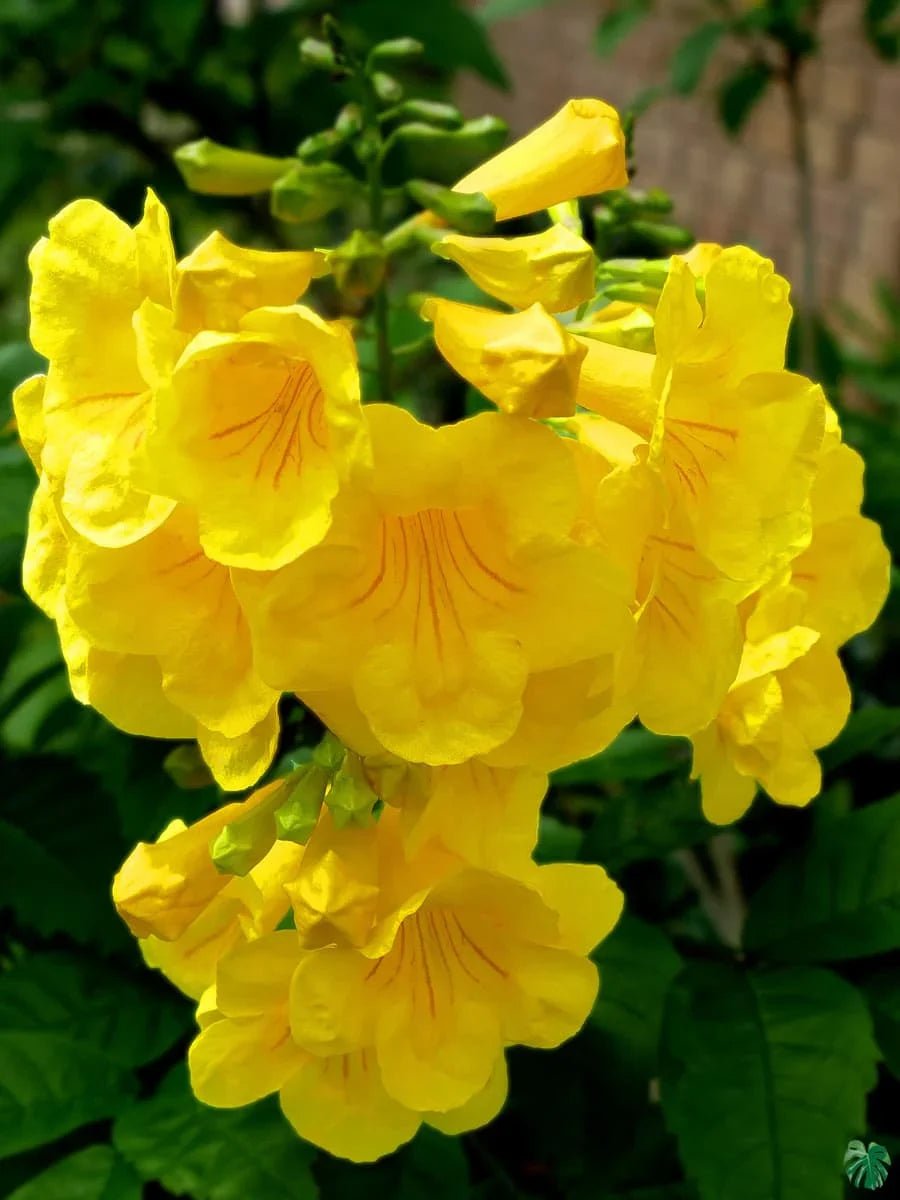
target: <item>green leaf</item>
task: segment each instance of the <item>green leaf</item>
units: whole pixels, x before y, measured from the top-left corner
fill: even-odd
[[[487,0],[477,10],[476,15],[483,23],[487,24],[517,16],[529,11],[547,6],[555,0]]]
[[[11,1194],[8,1200],[142,1200],[142,1183],[130,1166],[109,1145],[94,1145],[63,1158]]]
[[[596,815],[586,835],[580,860],[600,863],[615,875],[630,863],[662,857],[674,849],[693,845],[708,840],[711,830],[702,814],[697,785],[686,780],[664,779],[659,781],[621,785],[615,791],[611,785],[603,797],[585,797],[583,803],[595,809]],[[582,799],[576,793],[572,798],[573,803]]]
[[[56,1139],[81,1126],[117,1114],[129,1105],[135,1086],[131,1074],[101,1049],[64,1035],[39,1032],[0,1032],[0,1158]]]
[[[614,8],[601,19],[595,34],[594,43],[597,54],[602,58],[610,57],[625,39],[651,12],[651,0],[619,0],[620,6]]]
[[[18,384],[28,377],[45,369],[45,361],[32,348],[28,342],[9,342],[0,347],[0,431],[12,416],[11,395]]]
[[[833,770],[860,756],[877,748],[880,743],[900,732],[900,707],[891,707],[871,705],[852,713],[846,725],[836,740],[819,754],[825,771]]]
[[[746,972],[723,964],[693,963],[671,990],[665,1013],[662,1098],[667,1121],[677,1138],[686,1173],[695,1181],[702,1200],[838,1200],[842,1196],[841,1156],[849,1138],[865,1125],[865,1095],[875,1082],[875,1053],[869,1016],[858,992],[835,974],[815,967]]]
[[[115,912],[109,892],[110,881],[128,850],[119,836],[117,816],[113,802],[92,777],[82,772],[71,761],[32,757],[4,764],[4,802],[0,830],[0,859],[5,867],[0,874],[0,909],[10,908],[23,925],[47,936],[61,931],[80,943],[95,943],[103,948],[130,945],[130,938]]]
[[[811,962],[849,959],[880,953],[900,946],[900,794],[829,823],[817,831],[811,843],[784,862],[751,899],[744,939],[745,947],[784,962]]]
[[[670,65],[670,77],[672,86],[675,91],[683,95],[689,95],[698,87],[710,61],[728,27],[724,21],[713,21],[702,25],[690,33],[679,46],[673,55]]]
[[[591,955],[600,972],[600,992],[590,1018],[591,1025],[607,1034],[616,1048],[625,1047],[649,1077],[655,1066],[665,999],[670,986],[682,967],[682,960],[664,933],[655,927],[626,913],[613,931]]]
[[[402,1172],[400,1185],[395,1194],[396,1200],[465,1200],[470,1189],[468,1164],[460,1140],[446,1136],[426,1126],[422,1126],[418,1133],[402,1154]]]
[[[887,968],[866,979],[860,986],[868,1002],[874,1025],[876,1040],[889,1070],[896,1078],[900,1079],[900,968]]]
[[[309,1169],[316,1150],[298,1138],[279,1111],[274,1099],[235,1110],[213,1109],[198,1102],[190,1092],[184,1067],[177,1067],[154,1096],[132,1107],[116,1120],[113,1132],[113,1144],[147,1182],[157,1182],[174,1194],[190,1196],[194,1200],[245,1200],[249,1197],[270,1200],[315,1200],[319,1193]]]
[[[48,951],[26,959],[0,975],[0,1031],[46,1033],[94,1046],[123,1067],[135,1068],[154,1060],[172,1046],[191,1027],[190,1007],[167,986],[144,974],[137,979],[91,955]]]
[[[688,762],[688,744],[684,739],[659,736],[635,725],[622,731],[602,753],[554,772],[551,777],[551,783],[559,788],[613,782],[626,782],[652,779],[675,771]]]
[[[761,99],[771,80],[771,70],[765,62],[753,61],[742,66],[724,82],[719,91],[719,111],[721,120],[727,132],[733,135],[737,134],[744,125],[756,103]]]
[[[562,821],[550,814],[541,813],[539,821],[539,835],[537,844],[533,852],[534,860],[540,864],[577,861],[584,839],[584,833],[578,826]]]
[[[504,89],[509,87],[507,74],[493,47],[482,23],[457,0],[429,0],[425,3],[400,4],[395,0],[355,0],[354,4],[346,6],[346,18],[368,35],[371,42],[400,37],[412,37],[423,43],[425,60],[433,66],[452,72],[468,68],[480,74],[487,82]],[[345,16],[342,5],[341,20]]]

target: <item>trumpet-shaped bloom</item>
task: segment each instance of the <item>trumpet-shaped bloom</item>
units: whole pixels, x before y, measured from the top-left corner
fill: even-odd
[[[579,368],[586,350],[537,302],[523,312],[506,314],[431,296],[423,305],[422,315],[433,322],[435,342],[451,366],[507,414],[538,418],[567,416],[574,414]]]
[[[541,1047],[555,1046],[576,1032],[589,1012],[597,989],[596,971],[584,956],[613,927],[621,909],[621,894],[600,868],[570,866],[537,867],[525,861],[514,876],[477,868],[434,848],[400,868],[390,850],[380,852],[373,926],[365,941],[337,940],[302,957],[291,983],[291,1027],[294,1040],[318,1055],[345,1053],[363,1046],[373,1046],[386,1091],[398,1102],[420,1112],[452,1110],[472,1100],[488,1086],[506,1044],[520,1043]],[[371,837],[390,840],[396,837],[396,824],[385,823]]]
[[[288,842],[275,842],[257,865],[243,878],[219,872],[210,855],[211,842],[228,824],[257,812],[274,798],[282,783],[278,781],[253,793],[244,802],[225,805],[188,827],[180,820],[172,821],[155,843],[139,843],[125,861],[113,881],[112,896],[119,914],[137,937],[147,963],[161,970],[174,985],[196,999],[213,984],[218,960],[236,945],[273,931],[290,906],[284,884],[296,875],[304,849]]]
[[[640,721],[657,733],[686,735],[707,725],[715,716],[737,672],[743,639],[736,603],[727,595],[728,581],[696,548],[689,528],[676,511],[667,510],[665,492],[648,462],[649,446],[639,435],[606,419],[587,413],[565,423],[565,429],[577,437],[585,452],[580,456],[587,504],[579,534],[588,541],[601,541],[606,552],[622,565],[632,580],[636,635],[622,656],[620,689],[631,696]]]
[[[292,1038],[290,1024],[290,985],[304,952],[292,931],[281,931],[239,947],[220,961],[216,983],[203,1003],[202,1029],[188,1053],[192,1086],[199,1099],[218,1108],[245,1105],[277,1091],[283,1112],[300,1136],[333,1154],[361,1163],[378,1159],[412,1138],[423,1120],[447,1133],[460,1133],[487,1123],[496,1115],[506,1097],[506,1072],[502,1058],[488,1086],[468,1104],[446,1114],[416,1112],[405,1107],[387,1094],[372,1047],[323,1057],[305,1050]]]
[[[215,560],[261,570],[280,567],[320,541],[330,525],[332,503],[342,481],[366,458],[355,348],[344,326],[327,323],[306,307],[259,309],[239,319],[237,332],[202,331],[187,346],[167,381],[158,386],[147,443],[148,480],[154,488],[191,506],[198,513],[200,545]]]
[[[821,643],[816,632],[800,625],[764,636],[764,629],[754,630],[759,640],[746,642],[739,672],[714,723],[691,737],[694,749],[693,775],[700,778],[704,814],[714,823],[725,824],[738,818],[749,807],[759,783],[778,804],[805,806],[821,789],[821,768],[814,752],[838,735],[850,712],[850,692],[836,652]]]
[[[469,194],[483,192],[495,206],[497,220],[505,220],[535,212],[570,199],[623,187],[627,182],[624,138],[618,113],[609,105],[597,99],[572,99],[540,126],[475,169],[456,184],[454,190]]]
[[[236,790],[253,784],[272,759],[278,736],[277,693],[260,680],[254,669],[249,633],[232,587],[228,569],[207,559],[200,549],[190,515],[177,508],[162,526],[138,542],[118,549],[97,546],[67,526],[49,482],[42,479],[32,505],[23,573],[26,592],[57,623],[74,695],[127,732],[158,737],[197,737],[206,760],[223,787]]]
[[[713,256],[703,281],[705,300],[701,307],[691,267],[675,257],[655,315],[655,348],[649,392],[639,382],[651,356],[594,342],[585,361],[578,403],[629,426],[651,441],[650,463],[662,475],[671,504],[682,512],[697,550],[725,576],[734,581],[736,598],[750,594],[809,544],[811,528],[808,500],[824,432],[825,400],[820,388],[801,377],[782,370],[790,312],[785,281],[773,273],[771,263],[740,246]],[[603,381],[604,364],[615,364],[606,387]]]
[[[813,530],[810,546],[791,563],[791,586],[800,590],[805,598],[800,621],[818,632],[825,643],[836,648],[872,624],[886,599],[890,580],[890,557],[877,523],[860,515],[863,490],[863,463],[858,454],[846,445],[840,444],[823,454],[811,498]]]
[[[457,426],[429,429],[398,409],[373,404],[368,410],[376,460],[370,490],[356,492],[323,544],[275,574],[235,572],[235,584],[250,621],[259,670],[268,683],[306,694],[349,692],[379,745],[415,763],[459,763],[500,746],[514,734],[523,714],[524,692],[530,677],[617,650],[632,630],[624,582],[616,568],[593,549],[578,545],[569,535],[577,508],[577,475],[566,443],[530,421],[512,423],[499,414],[483,414]]]
[[[140,369],[134,319],[143,302],[171,306],[175,264],[166,211],[149,191],[142,220],[133,230],[96,201],[79,199],[50,220],[49,236],[37,243],[29,259],[33,280],[31,296],[31,340],[36,349],[50,361],[42,406],[45,426],[44,469],[61,481],[61,504],[67,520],[84,535],[106,545],[119,545],[138,539],[165,520],[174,501],[135,487],[131,464],[143,437],[150,398],[149,386]]]
[[[432,246],[435,253],[457,263],[483,291],[516,309],[524,309],[539,303],[548,313],[565,312],[590,299],[594,290],[594,254],[589,244],[562,223],[557,223],[536,234],[513,238],[476,237],[450,232]]]

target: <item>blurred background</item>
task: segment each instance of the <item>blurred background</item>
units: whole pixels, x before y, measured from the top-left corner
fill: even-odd
[[[693,1200],[653,1089],[663,996],[684,955],[715,959],[723,950],[694,867],[727,853],[748,893],[819,825],[891,795],[900,759],[900,612],[896,587],[876,628],[852,642],[845,657],[858,709],[844,735],[825,753],[826,789],[812,811],[785,812],[760,799],[737,830],[716,837],[702,820],[685,744],[629,729],[606,755],[559,774],[546,807],[539,857],[603,862],[626,890],[630,916],[602,954],[607,989],[585,1033],[557,1054],[512,1054],[512,1099],[500,1122],[458,1143],[427,1132],[389,1162],[362,1171],[316,1154],[288,1134],[272,1105],[230,1115],[198,1108],[179,1065],[192,1025],[192,1007],[147,970],[111,908],[108,881],[136,839],[153,840],[172,817],[195,819],[220,799],[189,748],[125,737],[71,699],[53,627],[21,593],[20,564],[34,476],[10,425],[12,387],[42,365],[27,343],[28,252],[54,213],[75,197],[94,196],[134,223],[150,185],[171,211],[177,251],[184,255],[215,226],[242,243],[271,247],[333,244],[357,218],[352,210],[311,228],[275,220],[266,198],[199,197],[186,189],[171,159],[176,146],[198,137],[276,155],[290,155],[303,138],[329,126],[347,97],[326,76],[301,72],[296,46],[329,10],[359,42],[410,35],[425,43],[413,94],[453,99],[468,117],[495,112],[522,134],[574,95],[600,96],[626,113],[635,167],[633,193],[583,204],[586,227],[603,253],[663,255],[699,240],[749,243],[791,278],[799,320],[791,360],[823,383],[867,465],[867,512],[881,522],[895,558],[900,547],[900,67],[899,0],[180,0],[0,0],[0,709],[0,1196],[24,1200],[118,1200],[187,1195],[199,1200],[515,1197]],[[847,969],[861,987],[877,968],[886,1065],[869,1100],[868,1134],[900,1153],[900,950]],[[427,418],[452,419],[484,403],[426,353],[404,368],[398,348],[423,332],[399,301],[392,318],[401,400]],[[469,299],[460,275],[424,254],[395,279],[394,293],[432,288]],[[293,742],[316,741],[315,722],[286,700],[286,725]],[[266,1148],[256,1159],[238,1151],[243,1141]],[[899,1194],[900,1165],[882,1195]],[[900,846],[886,848],[900,881]],[[364,335],[359,346],[364,370],[372,361]]]

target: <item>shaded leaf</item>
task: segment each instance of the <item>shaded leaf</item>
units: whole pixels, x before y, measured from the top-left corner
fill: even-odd
[[[607,1034],[617,1048],[625,1046],[649,1077],[655,1065],[665,1000],[669,987],[682,968],[682,960],[664,933],[647,923],[626,913],[613,931],[591,955],[600,972],[600,993],[590,1017],[591,1025]]]
[[[900,968],[887,968],[866,979],[860,986],[868,1002],[874,1025],[876,1040],[889,1070],[896,1078],[900,1079]]]
[[[674,771],[689,760],[689,745],[684,739],[660,736],[642,728],[636,726],[624,729],[602,753],[558,770],[552,774],[551,781],[554,786],[563,787],[652,779]]]
[[[900,794],[829,823],[817,831],[811,843],[785,861],[751,899],[744,937],[745,947],[784,962],[810,962],[849,959],[875,954],[900,946]]]
[[[469,1173],[467,1160],[460,1141],[456,1138],[448,1137],[426,1126],[422,1126],[411,1143],[403,1150],[400,1186],[394,1194],[397,1200],[464,1200],[469,1194]]]
[[[721,87],[719,93],[719,111],[721,120],[727,132],[733,135],[738,133],[747,120],[753,108],[765,92],[771,79],[771,71],[767,64],[756,61],[752,61],[739,68]]]
[[[875,1049],[868,1012],[857,990],[831,972],[816,967],[744,972],[727,965],[696,963],[687,968],[671,990],[665,1013],[662,1097],[667,1120],[676,1136],[687,1173],[696,1183],[702,1200],[841,1200],[841,1156],[850,1136],[865,1125],[865,1095],[875,1082]]]
[[[190,1027],[190,1008],[168,987],[146,974],[135,980],[123,971],[86,954],[46,952],[26,959],[0,975],[0,1028],[5,1032],[43,1032],[95,1046],[124,1067],[136,1068],[160,1056]]]
[[[313,1200],[319,1193],[308,1167],[317,1151],[296,1136],[272,1099],[236,1110],[212,1109],[196,1101],[189,1089],[185,1068],[180,1067],[171,1073],[155,1096],[132,1107],[115,1121],[113,1144],[146,1182],[158,1182],[174,1194],[190,1196],[194,1200],[246,1200],[250,1197],[272,1200]]]
[[[142,1183],[130,1166],[109,1145],[96,1145],[74,1153],[54,1164],[11,1194],[8,1200],[142,1200]]]
[[[614,8],[601,19],[596,31],[594,40],[595,50],[602,59],[610,56],[633,30],[650,14],[651,6],[648,0],[625,0],[620,7]]]
[[[0,1158],[56,1139],[83,1125],[119,1113],[129,1105],[135,1088],[133,1078],[129,1072],[100,1049],[64,1035],[38,1032],[0,1032]]]
[[[880,743],[900,732],[900,707],[890,707],[871,705],[852,713],[846,725],[836,740],[819,753],[824,770],[833,770],[856,758],[877,748]]]
[[[545,863],[577,861],[584,839],[584,832],[575,825],[566,823],[551,815],[541,813],[540,817],[538,842],[533,853],[534,860],[539,863]]]
[[[699,85],[708,65],[728,27],[724,21],[711,21],[694,30],[684,39],[675,52],[670,63],[670,75],[672,86],[676,92],[685,95],[692,93]]]
[[[710,836],[710,825],[703,819],[697,785],[686,780],[667,780],[642,784],[629,784],[600,798],[591,798],[596,816],[586,835],[581,852],[581,861],[599,862],[615,875],[630,863],[661,857],[673,850],[706,841]]]

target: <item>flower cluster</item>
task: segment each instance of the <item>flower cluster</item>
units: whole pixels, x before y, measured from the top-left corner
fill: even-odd
[[[128,732],[196,740],[223,789],[250,788],[270,766],[278,740],[278,698],[292,692],[332,730],[310,764],[131,854],[114,883],[114,900],[151,962],[198,1002],[199,1034],[189,1054],[194,1091],[211,1105],[240,1105],[274,1091],[299,1134],[341,1156],[371,1160],[409,1139],[423,1121],[451,1133],[484,1124],[504,1102],[506,1045],[555,1046],[580,1028],[596,996],[597,973],[587,956],[618,920],[622,895],[599,866],[534,866],[531,856],[548,771],[601,751],[636,716],[651,730],[691,738],[707,816],[718,823],[738,818],[760,784],[779,803],[805,804],[820,788],[816,750],[839,732],[850,704],[836,649],[873,620],[887,592],[888,558],[877,527],[860,515],[862,470],[820,388],[783,366],[790,311],[787,284],[752,250],[704,246],[659,266],[659,290],[640,310],[606,313],[595,296],[595,258],[564,202],[625,184],[624,142],[616,113],[600,101],[579,100],[456,184],[458,192],[486,194],[500,221],[551,209],[550,228],[526,237],[464,236],[423,215],[434,248],[510,311],[429,298],[422,307],[440,353],[498,408],[438,429],[387,403],[361,405],[354,344],[348,329],[296,301],[328,264],[322,254],[241,250],[217,234],[176,263],[164,211],[153,196],[134,230],[87,200],[65,208],[33,253],[32,339],[50,366],[15,395],[20,434],[39,471],[24,572],[29,593],[57,623],[75,694]]]

